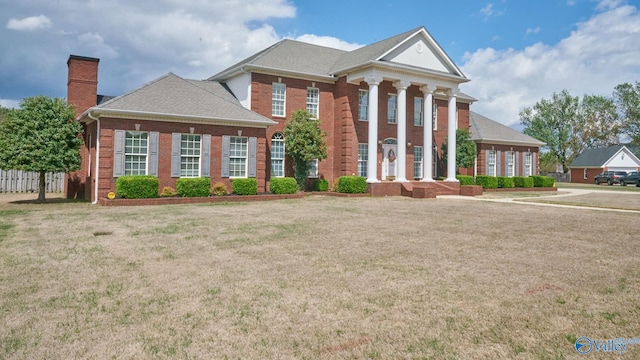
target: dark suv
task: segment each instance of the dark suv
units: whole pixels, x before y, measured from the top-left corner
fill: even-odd
[[[624,178],[620,180],[620,185],[625,186],[628,184],[634,184],[637,186],[635,187],[640,187],[640,172],[636,171],[632,171],[627,174]]]
[[[595,176],[594,181],[596,185],[605,182],[609,185],[612,185],[618,183],[627,176],[627,173],[623,171],[606,171],[602,172]]]

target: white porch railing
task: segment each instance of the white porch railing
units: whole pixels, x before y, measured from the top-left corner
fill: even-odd
[[[11,193],[34,192],[39,192],[39,172],[30,172],[18,170],[4,170],[0,169],[0,193]],[[45,184],[46,192],[64,192],[64,172],[52,172],[50,173],[46,173],[45,180]]]

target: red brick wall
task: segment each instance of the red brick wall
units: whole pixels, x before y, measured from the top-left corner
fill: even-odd
[[[99,59],[94,58],[80,57],[71,55],[67,63],[68,69],[67,99],[69,104],[75,106],[77,117],[89,108],[95,106],[97,101],[98,67]]]
[[[222,155],[221,151],[223,135],[237,136],[239,130],[243,131],[241,136],[252,137],[257,137],[257,172],[258,192],[266,192],[266,148],[265,129],[195,124],[187,124],[164,122],[123,119],[101,118],[99,181],[99,198],[104,198],[111,191],[115,191],[115,187],[117,178],[113,177],[114,137],[114,130],[124,130],[135,131],[135,123],[140,124],[140,131],[159,131],[158,165],[159,191],[166,186],[175,187],[177,178],[171,177],[171,159],[172,133],[190,133],[190,127],[194,127],[194,134],[212,134],[211,153],[211,181],[212,185],[218,182],[223,182],[231,192],[231,179],[221,177],[221,169]]]
[[[506,172],[506,157],[505,153],[509,151],[520,152],[515,156],[519,156],[517,163],[518,167],[516,171],[516,176],[522,176],[524,172],[524,164],[522,160],[522,153],[529,152],[535,154],[533,159],[532,170],[533,174],[539,174],[539,148],[535,147],[519,146],[501,145],[481,143],[477,145],[477,175],[486,175],[486,150],[495,150],[501,152],[497,154],[496,162],[499,166],[500,173],[496,174],[498,176],[505,176]]]
[[[587,169],[587,177],[588,178],[584,179],[584,168],[570,168],[571,178],[571,182],[574,183],[590,183],[588,184],[594,183],[594,177],[601,172],[608,170],[605,168],[591,168]]]

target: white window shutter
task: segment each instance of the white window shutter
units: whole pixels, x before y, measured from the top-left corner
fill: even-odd
[[[251,178],[255,178],[256,176],[256,167],[257,145],[257,138],[255,137],[250,137],[249,140],[249,162],[248,177]]]
[[[148,175],[158,176],[158,156],[159,136],[159,132],[149,132],[149,171]]]
[[[114,130],[114,154],[113,177],[125,176],[125,131],[121,130]]]
[[[222,137],[222,157],[221,172],[221,176],[224,178],[228,178],[229,176],[230,152],[230,136],[226,135],[225,135],[223,136]]]
[[[172,143],[171,166],[171,177],[180,177],[181,159],[181,133],[172,133]]]
[[[201,169],[201,177],[210,177],[210,168],[211,160],[210,162],[211,142],[211,135],[207,134],[202,136],[202,146]]]

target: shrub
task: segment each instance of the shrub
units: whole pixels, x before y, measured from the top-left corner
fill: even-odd
[[[210,179],[201,177],[202,178],[181,178],[177,180],[176,185],[177,194],[182,197],[205,197],[209,196],[210,190]]]
[[[232,193],[240,195],[257,195],[257,180],[254,178],[239,178],[237,179],[233,179],[232,184]]]
[[[228,195],[228,190],[226,185],[225,184],[221,182],[216,182],[218,183],[214,184],[211,190],[211,194],[218,196]]]
[[[474,185],[474,181],[473,176],[461,175],[456,175],[456,179],[459,180],[461,186],[462,185]]]
[[[173,188],[168,186],[164,186],[162,191],[160,195],[162,197],[171,197],[176,195],[176,190]]]
[[[514,186],[514,180],[510,177],[502,176],[498,176],[500,177],[497,177],[498,184],[498,188],[513,188]]]
[[[270,186],[270,192],[274,194],[295,194],[298,189],[296,179],[292,177],[285,177],[281,178],[271,178],[269,188]]]
[[[327,180],[323,179],[316,179],[313,185],[313,190],[316,191],[320,191],[324,192],[328,191],[329,187],[329,184]]]
[[[531,177],[519,176],[515,176],[513,177],[514,185],[516,188],[529,188],[533,187],[533,180]]]
[[[337,191],[341,193],[365,193],[367,189],[367,184],[365,178],[360,176],[341,176],[338,181]]]
[[[116,194],[121,198],[133,199],[144,198],[154,198],[158,197],[159,181],[157,177],[146,175],[136,175],[134,176],[122,176],[117,178],[116,185]]]
[[[555,184],[555,180],[553,177],[545,176],[537,176],[535,175],[530,177],[532,178],[534,183],[534,187],[553,187]]]
[[[498,178],[494,176],[493,176],[480,175],[476,176],[476,185],[480,185],[481,186],[485,189],[494,189],[498,187]]]

